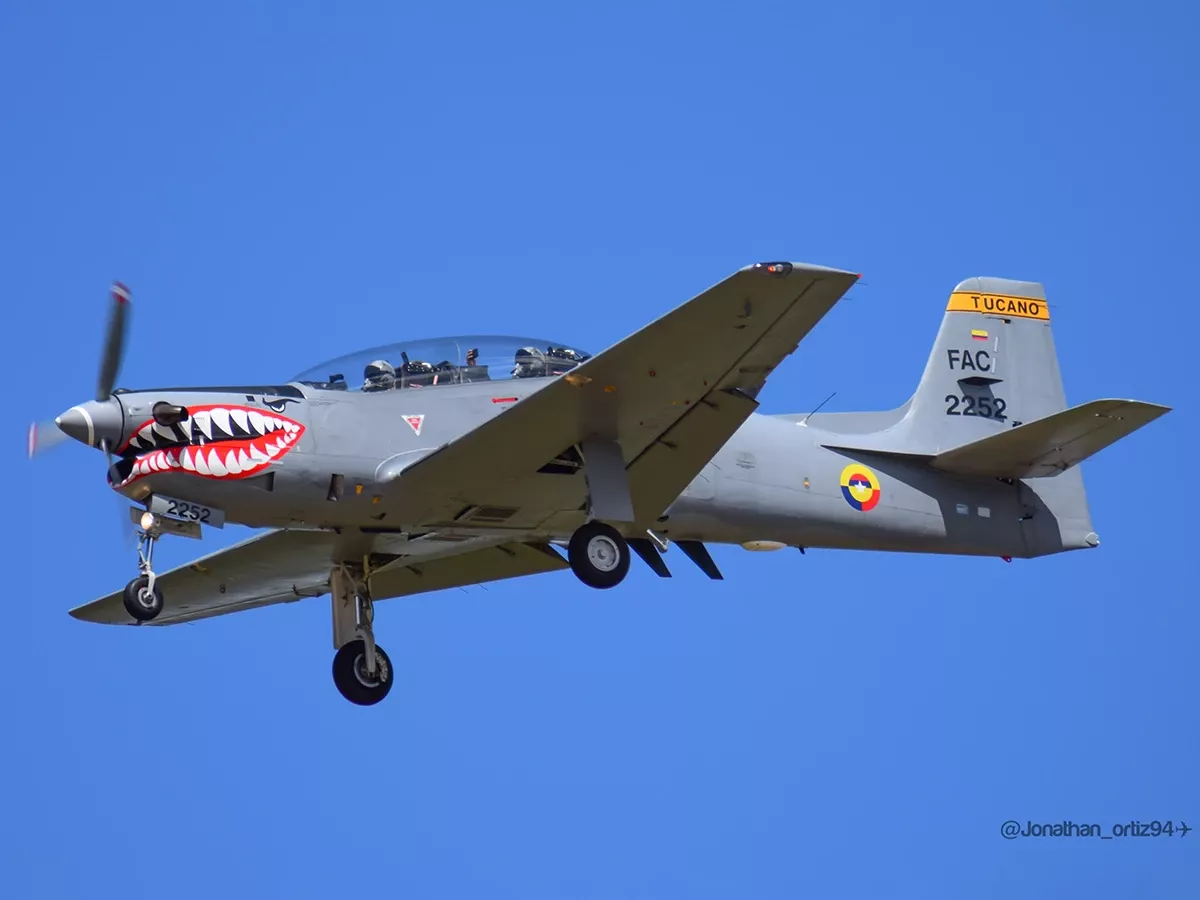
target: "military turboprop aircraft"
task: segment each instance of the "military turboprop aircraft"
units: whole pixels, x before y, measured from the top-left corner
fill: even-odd
[[[596,356],[559,342],[527,338],[455,337],[378,347],[325,363],[282,384],[114,390],[130,303],[128,290],[116,284],[96,397],[29,431],[30,455],[65,435],[107,453],[109,485],[138,504],[129,511],[138,528],[138,574],[121,590],[70,611],[91,623],[171,624],[331,594],[335,686],[353,704],[374,705],[390,692],[393,668],[374,638],[374,601],[568,568],[585,584],[602,590],[620,584],[635,552],[659,577],[671,577],[662,554],[673,544],[711,579],[722,577],[704,544],[738,544],[748,549],[833,548],[1028,558],[1097,546],[1078,463],[1170,410],[1150,403],[1109,398],[1067,408],[1042,285],[996,278],[971,278],[954,287],[921,381],[904,406],[881,412],[762,415],[756,399],[767,378],[858,279],[852,272],[778,261],[749,265]],[[229,522],[271,530],[161,575],[151,568],[154,544],[164,533],[193,537]]]

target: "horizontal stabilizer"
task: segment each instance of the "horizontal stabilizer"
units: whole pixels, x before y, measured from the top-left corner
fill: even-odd
[[[1169,407],[1132,400],[1107,399],[1094,401],[1056,413],[936,455],[928,461],[932,467],[957,474],[1017,479],[1053,476],[1091,456],[1168,412]]]

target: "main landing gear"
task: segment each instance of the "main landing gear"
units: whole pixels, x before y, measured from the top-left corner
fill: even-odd
[[[160,534],[153,526],[154,519],[150,516],[151,527],[144,528],[138,532],[138,566],[140,574],[127,584],[123,592],[123,604],[126,610],[139,624],[153,620],[162,611],[164,602],[161,590],[156,583],[156,576],[152,569],[152,558],[154,545]]]
[[[373,705],[384,699],[391,690],[394,670],[387,654],[375,642],[373,630],[373,603],[365,577],[356,577],[347,566],[341,566],[331,572],[331,599],[333,610],[334,645],[337,649],[332,666],[333,680],[339,692],[352,703],[363,706]]]
[[[568,560],[573,573],[585,584],[596,589],[608,589],[620,584],[627,574],[630,564],[630,552],[628,544],[616,529],[602,522],[593,520],[579,527],[572,536],[568,545]]]
[[[630,548],[623,536],[605,521],[630,522],[634,521],[634,510],[622,448],[616,440],[588,438],[579,444],[588,493],[587,521],[574,532],[568,544],[568,561],[573,573],[585,584],[596,589],[608,589],[620,584],[627,574],[630,564]]]

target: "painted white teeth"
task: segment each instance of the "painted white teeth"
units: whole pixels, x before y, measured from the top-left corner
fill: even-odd
[[[227,435],[232,435],[232,429],[230,425],[230,415],[228,410],[221,408],[214,408],[210,410],[211,421],[214,425]]]
[[[193,414],[192,419],[195,425],[208,439],[212,440],[212,424],[208,411],[198,411]]]
[[[216,449],[212,449],[209,453],[207,461],[210,472],[213,476],[221,477],[229,474]]]
[[[255,410],[215,407],[196,411],[173,427],[149,421],[128,441],[128,447],[138,453],[131,465],[130,474],[117,487],[123,487],[143,476],[178,469],[215,478],[246,475],[288,452],[305,430],[302,425]],[[164,442],[177,445],[181,435],[188,441],[201,441],[183,446],[162,446]],[[221,438],[236,438],[232,447]]]
[[[229,471],[221,461],[221,457],[217,455],[217,450],[209,450],[209,456],[208,460],[210,473],[216,475],[218,479],[223,475],[228,475]]]

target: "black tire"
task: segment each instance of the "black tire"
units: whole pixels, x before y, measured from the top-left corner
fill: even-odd
[[[163,595],[156,580],[152,593],[146,590],[149,584],[149,578],[144,575],[131,580],[123,590],[123,604],[130,616],[139,622],[147,622],[152,620],[160,614],[164,604]]]
[[[573,572],[584,584],[597,589],[609,589],[621,583],[629,570],[630,562],[629,548],[625,540],[616,529],[602,522],[594,521],[582,525],[573,535],[568,546],[568,560]]]
[[[357,639],[342,646],[335,655],[332,666],[333,679],[338,690],[349,702],[362,706],[374,705],[384,699],[390,691],[394,678],[394,673],[389,656],[376,644],[376,676],[373,680],[366,674],[365,644],[363,640]]]

